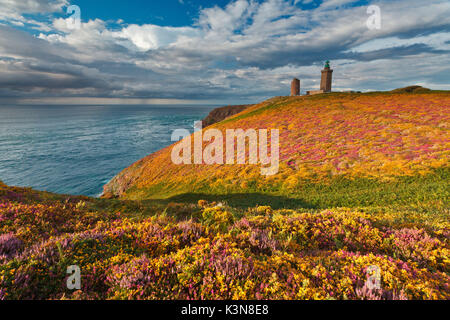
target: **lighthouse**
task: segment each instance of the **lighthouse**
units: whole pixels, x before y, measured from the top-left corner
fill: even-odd
[[[331,92],[332,88],[332,77],[333,71],[330,67],[330,62],[328,61],[326,61],[324,69],[321,71],[322,73],[321,81],[320,90],[324,90],[322,91],[326,93],[328,92]]]
[[[296,96],[300,95],[300,80],[296,78],[294,78],[291,83],[291,96]]]

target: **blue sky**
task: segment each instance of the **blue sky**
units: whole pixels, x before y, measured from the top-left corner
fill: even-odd
[[[450,89],[450,3],[445,0],[378,0],[374,1],[350,0],[237,0],[230,1],[182,0],[149,1],[143,0],[114,1],[97,0],[0,0],[0,103],[212,103],[223,104],[256,102],[273,96],[289,94],[289,82],[294,76],[301,79],[302,92],[318,88],[321,69],[325,60],[331,60],[334,71],[334,87],[335,91],[354,90],[368,91],[392,89],[398,87],[417,84],[436,89]],[[78,5],[81,11],[81,20],[78,26],[66,11],[69,5]],[[380,25],[370,28],[366,22],[374,16],[373,5]]]
[[[119,0],[75,0],[70,2],[83,8],[83,19],[92,19],[99,18],[103,20],[116,20],[121,19],[129,23],[143,24],[144,23],[152,23],[164,26],[173,26],[177,27],[189,25],[195,22],[201,9],[216,6],[224,8],[231,2],[228,0],[167,0],[163,1],[145,0],[133,0],[129,1]],[[314,0],[305,2],[299,1],[295,5],[306,10],[318,7],[323,2],[319,0],[313,1]],[[364,3],[368,3],[368,1],[357,1],[348,5],[355,6]],[[262,4],[263,0],[255,1]]]
[[[196,1],[185,0],[187,1],[171,0],[159,1],[137,0],[133,1],[103,0],[77,0],[70,2],[83,8],[84,19],[92,19],[99,18],[103,20],[116,20],[121,19],[131,24],[136,24],[151,23],[163,26],[173,26],[177,27],[191,25],[198,16],[199,8],[213,5],[217,5],[224,7],[228,1],[210,1],[206,0]]]

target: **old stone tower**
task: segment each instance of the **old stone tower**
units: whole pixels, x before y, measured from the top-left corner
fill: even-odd
[[[292,81],[291,86],[291,96],[296,96],[300,95],[300,80],[296,78],[295,77]]]
[[[324,69],[323,71],[322,69],[322,74],[321,81],[320,90],[323,90],[323,92],[331,92],[332,88],[332,75],[333,71],[334,70],[330,69],[329,61],[326,61],[326,63]]]

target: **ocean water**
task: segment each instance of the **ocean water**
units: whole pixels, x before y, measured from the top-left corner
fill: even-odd
[[[180,128],[188,129],[193,132],[194,121],[202,120],[214,107],[182,106],[115,106],[0,106],[0,180],[9,185],[32,187],[36,189],[65,194],[97,196],[102,192],[103,185],[125,168],[145,156],[171,144],[171,135],[174,130]]]

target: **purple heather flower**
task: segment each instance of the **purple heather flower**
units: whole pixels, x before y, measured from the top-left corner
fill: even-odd
[[[23,244],[23,242],[19,239],[12,233],[7,233],[9,234],[4,234],[0,235],[0,255],[4,255],[8,258],[15,256],[18,251],[22,248]]]

